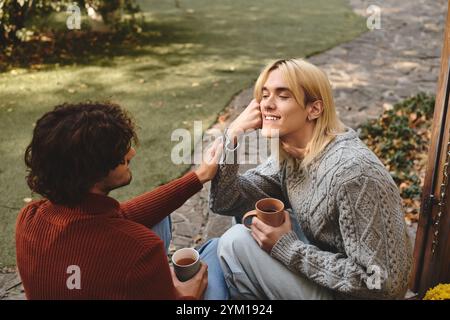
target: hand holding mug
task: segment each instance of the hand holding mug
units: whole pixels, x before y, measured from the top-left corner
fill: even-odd
[[[192,248],[184,248],[176,251],[172,257],[173,268],[171,268],[172,278],[175,287],[179,296],[185,296],[192,297],[196,299],[201,299],[203,296],[208,284],[208,278],[207,265],[201,261],[198,251]]]
[[[283,202],[277,199],[271,198],[266,198],[258,201],[255,205],[255,209],[249,212],[244,215],[242,221],[245,226],[251,230],[253,238],[256,240],[262,249],[269,253],[278,240],[285,234],[291,231],[292,229],[289,213],[285,210]],[[253,216],[253,219],[250,226],[248,219]]]
[[[262,249],[270,254],[273,247],[279,240],[283,235],[291,231],[292,231],[292,227],[290,217],[288,211],[283,211],[284,215],[284,221],[281,225],[277,227],[273,227],[263,222],[256,217],[253,219],[251,227],[251,234],[258,244]]]
[[[183,282],[178,279],[172,266],[171,269],[170,267],[173,282],[176,292],[179,297],[192,297],[199,300],[203,298],[205,292],[208,284],[208,276],[207,265],[203,262],[200,261],[200,268],[193,278]]]

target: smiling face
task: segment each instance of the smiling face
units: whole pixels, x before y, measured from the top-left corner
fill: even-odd
[[[262,130],[261,134],[265,137],[275,137],[277,131],[279,137],[285,139],[291,136],[297,136],[305,127],[307,120],[308,113],[306,109],[298,103],[283,77],[280,69],[275,69],[269,73],[267,80],[264,84],[262,90],[262,97],[260,103],[263,121]]]

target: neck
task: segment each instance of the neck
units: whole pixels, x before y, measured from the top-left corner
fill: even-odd
[[[305,126],[300,129],[296,131],[283,136],[284,137],[280,137],[280,140],[291,146],[298,148],[306,148],[307,145],[311,140],[312,139],[315,126],[315,121],[313,122],[309,122],[305,124]]]

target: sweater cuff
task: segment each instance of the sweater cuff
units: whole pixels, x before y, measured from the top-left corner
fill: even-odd
[[[192,187],[192,190],[195,190],[194,194],[201,190],[203,187],[203,185],[199,179],[199,178],[195,172],[193,171],[192,171],[188,173],[183,177],[182,178],[186,180],[186,185]]]
[[[292,247],[296,242],[300,241],[294,231],[290,231],[282,236],[276,243],[271,250],[270,255],[278,260],[287,266],[290,265],[291,259],[293,254]]]
[[[240,139],[238,139],[236,144],[235,146],[233,142],[228,135],[228,128],[224,131],[223,138],[224,142],[223,147],[223,152],[222,157],[220,163],[223,164],[237,164],[237,151],[240,145]]]

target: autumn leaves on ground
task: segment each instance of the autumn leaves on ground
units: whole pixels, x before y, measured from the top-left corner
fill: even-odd
[[[386,110],[378,120],[370,121],[362,126],[360,136],[382,161],[390,172],[400,189],[407,221],[417,223],[419,215],[421,190],[424,180],[428,154],[428,147],[431,140],[431,129],[435,99],[420,92],[418,95],[394,105],[392,109]]]

